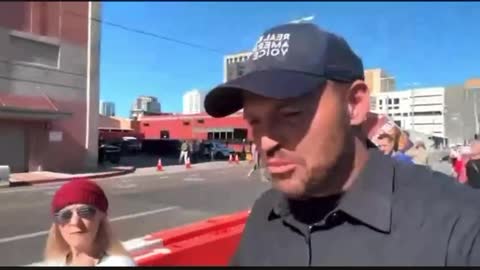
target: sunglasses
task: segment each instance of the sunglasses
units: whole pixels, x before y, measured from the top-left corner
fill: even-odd
[[[86,219],[92,219],[95,215],[97,211],[95,207],[87,205],[86,206],[82,206],[75,209],[63,209],[55,213],[54,217],[57,224],[65,224],[69,222],[73,216],[73,211],[77,212],[78,217]]]

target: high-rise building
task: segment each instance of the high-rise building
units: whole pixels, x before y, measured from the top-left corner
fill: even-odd
[[[99,87],[99,67],[101,3],[93,1],[76,2],[22,1],[0,1],[0,82],[0,164],[9,166],[12,172],[22,172],[42,170],[69,172],[92,169],[97,167],[98,153]],[[71,14],[81,14],[80,17]]]
[[[245,63],[250,55],[252,53],[250,52],[241,52],[241,53],[226,55],[224,58],[224,76],[223,81],[225,82],[239,77],[243,75],[245,71]]]
[[[205,96],[204,93],[196,89],[186,92],[183,96],[183,114],[197,114],[202,113],[204,112],[204,108],[203,104]]]
[[[386,73],[383,69],[378,68],[374,69],[367,69],[364,71],[365,81],[370,90],[371,95],[374,95],[378,93],[394,91],[396,87],[395,82],[395,78]]]
[[[132,107],[131,113],[131,117],[133,118],[148,113],[160,113],[161,111],[161,106],[156,97],[150,96],[139,96],[134,103]]]
[[[457,86],[418,88],[399,91],[384,92],[373,95],[375,98],[371,104],[371,110],[374,112],[389,115],[400,127],[404,129],[417,131],[435,137],[448,139],[448,144],[462,144],[466,141],[473,139],[475,132],[475,100],[472,96],[473,92],[467,89],[462,85]]]
[[[100,104],[100,114],[105,116],[110,117],[115,116],[115,104],[112,102],[101,101]]]
[[[480,78],[471,78],[466,81],[464,85],[467,90],[467,93],[469,97],[472,101],[474,106],[475,128],[475,134],[480,135]]]

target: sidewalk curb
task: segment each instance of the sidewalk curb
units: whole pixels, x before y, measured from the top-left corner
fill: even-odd
[[[247,165],[252,165],[248,163],[241,163],[237,165],[231,164],[223,166],[205,167],[197,167],[193,164],[191,169],[180,169],[170,170],[166,169],[170,166],[164,166],[164,170],[162,171],[155,171],[155,167],[149,167],[141,168],[140,170],[148,169],[150,171],[146,172],[143,172],[145,173],[137,176],[146,176],[159,175],[157,176],[165,175],[181,173],[190,172],[200,171],[211,170],[227,168],[243,167],[247,167]],[[172,166],[180,166],[178,165],[169,165]]]
[[[52,179],[36,180],[34,183],[26,181],[17,181],[13,182],[9,181],[9,184],[4,186],[0,186],[0,188],[16,187],[23,186],[33,186],[38,184],[42,184],[56,182],[61,182],[70,180],[74,178],[85,178],[94,179],[105,178],[124,175],[135,172],[137,168],[131,167],[127,169],[116,170],[108,172],[96,173],[91,173],[75,175],[70,176],[66,177]]]

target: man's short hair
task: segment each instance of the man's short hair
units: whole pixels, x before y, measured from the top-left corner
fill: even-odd
[[[382,133],[382,134],[378,136],[379,141],[380,140],[387,139],[392,142],[394,141],[394,139],[391,135],[386,133]]]

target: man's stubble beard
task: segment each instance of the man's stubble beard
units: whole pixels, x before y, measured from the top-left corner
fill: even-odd
[[[304,197],[323,197],[338,194],[342,192],[342,188],[347,180],[350,173],[352,171],[355,153],[355,135],[356,129],[348,125],[347,124],[344,128],[343,140],[339,141],[339,150],[337,155],[334,159],[335,161],[331,167],[319,173],[307,182],[305,189],[305,193]]]

